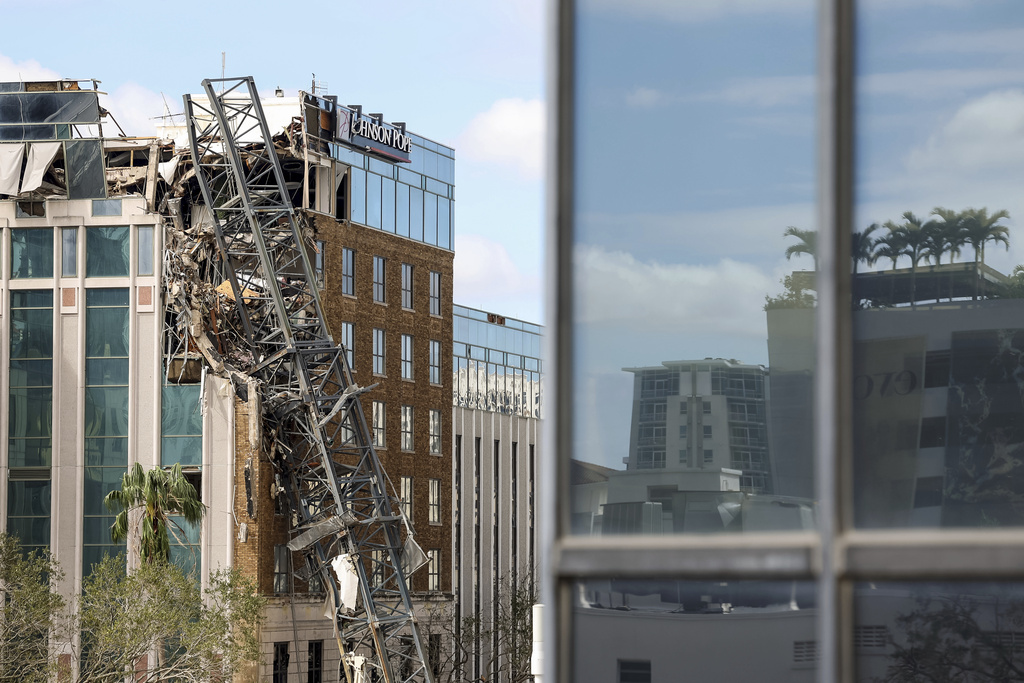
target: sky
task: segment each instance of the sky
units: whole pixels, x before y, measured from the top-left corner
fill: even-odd
[[[578,0],[575,217],[575,457],[620,469],[628,451],[633,376],[623,368],[660,365],[664,361],[714,357],[770,366],[764,296],[782,293],[781,279],[792,271],[814,269],[810,256],[785,257],[787,226],[816,230],[818,179],[817,154],[816,17],[814,0],[634,0]],[[862,0],[858,27],[856,227],[900,218],[905,210],[927,217],[934,207],[1008,209],[1011,246],[987,249],[985,262],[1005,274],[1024,261],[1024,192],[1024,7],[1016,0]]]
[[[182,113],[182,94],[202,92],[201,80],[223,75],[229,77],[252,76],[260,93],[270,96],[278,86],[288,95],[310,89],[313,77],[343,104],[364,104],[366,111],[383,112],[387,121],[406,121],[410,131],[456,148],[456,248],[454,295],[456,303],[543,324],[542,295],[543,168],[545,129],[545,6],[543,0],[502,0],[494,2],[393,0],[385,4],[344,0],[319,7],[255,1],[240,3],[177,1],[173,3],[107,2],[102,6],[78,0],[0,0],[5,26],[27,28],[6,33],[0,45],[0,81],[56,78],[98,79],[107,95],[101,103],[130,135],[151,135],[158,116]]]

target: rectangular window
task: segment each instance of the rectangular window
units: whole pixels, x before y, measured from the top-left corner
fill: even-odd
[[[706,440],[712,438],[713,430],[711,425],[703,425],[703,436]]]
[[[441,360],[440,341],[434,340],[430,340],[429,345],[429,382],[432,384],[441,384]]]
[[[401,377],[404,379],[413,379],[413,335],[402,334],[401,337]]]
[[[15,228],[10,230],[11,238],[11,279],[40,278],[48,278],[53,276],[53,241],[54,237],[52,228],[37,228],[33,229]]]
[[[441,315],[441,273],[431,270],[429,284],[429,314],[437,316]]]
[[[428,522],[431,524],[441,524],[441,479],[429,479],[428,516]]]
[[[414,411],[413,406],[403,405],[401,408],[401,449],[404,451],[413,451],[413,417]]]
[[[341,289],[343,295],[355,296],[354,278],[355,262],[355,251],[349,248],[342,248],[342,285]]]
[[[383,329],[373,328],[373,347],[372,351],[373,371],[374,375],[384,375],[386,366],[385,363],[385,332]]]
[[[618,683],[651,683],[652,679],[652,672],[650,660],[618,660]]]
[[[316,250],[314,256],[314,273],[318,289],[323,290],[325,285],[325,242],[322,240],[317,240],[316,245]]]
[[[406,309],[413,309],[413,265],[402,262],[402,307]]]
[[[385,412],[385,403],[380,401],[372,401],[372,422],[373,444],[375,447],[382,448],[386,447]]]
[[[402,476],[400,479],[400,503],[402,511],[408,521],[413,522],[413,478],[410,476]]]
[[[386,271],[386,258],[374,255],[373,260],[373,302],[386,303],[385,279]]]
[[[703,401],[703,414],[706,415],[710,415],[711,413],[711,402],[709,401]]]
[[[686,439],[687,437],[687,432],[688,428],[687,425],[680,425],[679,430],[679,438],[682,439]]]
[[[116,226],[114,227],[94,227],[86,228],[86,242],[85,246],[86,256],[86,277],[125,277],[129,276],[130,251],[129,226]]]
[[[428,552],[428,591],[436,592],[441,590],[440,580],[441,562],[441,549],[430,549]]]
[[[341,322],[341,342],[345,350],[346,358],[349,366],[354,372],[354,323],[350,322]]]
[[[704,463],[712,463],[714,459],[713,449],[704,449],[703,454]]]
[[[272,674],[273,676],[272,683],[288,683],[288,673],[289,655],[287,642],[279,642],[274,644],[273,670]]]
[[[273,585],[275,593],[286,593],[290,592],[291,565],[291,555],[290,551],[286,545],[275,545],[274,550],[274,570]]]
[[[78,258],[77,245],[78,227],[61,228],[62,244],[61,254],[62,262],[61,275],[65,277],[73,277],[77,276],[77,266]]]
[[[442,446],[441,439],[441,410],[431,409],[429,413],[429,452],[433,455],[440,455]]]
[[[679,449],[679,462],[682,464],[688,464],[688,449]]]
[[[137,275],[142,276],[149,276],[154,274],[154,230],[153,226],[140,226],[137,230],[138,245],[137,246]]]
[[[323,641],[318,640],[316,641],[309,641],[308,646],[307,679],[307,683],[322,683],[323,677]]]
[[[680,404],[680,415],[688,415],[688,401],[684,398]]]

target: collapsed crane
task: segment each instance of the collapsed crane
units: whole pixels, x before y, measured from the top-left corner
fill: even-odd
[[[237,315],[233,322],[223,321],[221,334],[235,335],[237,376],[257,391],[279,493],[287,499],[292,517],[290,549],[302,553],[306,565],[295,573],[321,583],[336,610],[336,632],[349,683],[362,679],[370,667],[387,683],[432,682],[405,577],[422,563],[422,553],[409,536],[403,544],[401,515],[375,451],[358,395],[367,390],[354,384],[345,351],[330,335],[305,246],[303,227],[286,190],[283,173],[252,77],[203,80],[208,102],[185,95],[186,124],[194,169],[215,233],[219,259],[205,266],[204,278],[222,294],[234,299]],[[359,599],[348,593],[345,577],[354,578]]]

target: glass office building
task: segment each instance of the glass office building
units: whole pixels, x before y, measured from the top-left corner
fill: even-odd
[[[1016,229],[1024,210],[1018,186],[1024,174],[1024,78],[1007,37],[1024,29],[1024,12],[1017,4],[874,3],[833,0],[780,3],[636,3],[569,0],[557,3],[555,178],[551,318],[553,398],[548,445],[556,455],[546,476],[549,531],[547,677],[561,681],[751,680],[787,681],[1021,680],[1016,616],[1024,607],[1024,410],[1024,256]],[[655,369],[665,358],[732,359],[766,368],[765,429],[757,440],[770,456],[765,476],[774,493],[733,491],[731,483],[754,465],[737,460],[685,478],[653,457],[640,458],[639,431],[630,436],[635,369]],[[668,408],[687,412],[687,439],[718,438],[717,427],[691,420],[701,400],[665,402],[665,429],[684,425]],[[624,491],[644,504],[617,508]]]

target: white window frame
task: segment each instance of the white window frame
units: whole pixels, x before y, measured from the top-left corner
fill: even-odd
[[[428,502],[428,524],[441,524],[441,480],[433,478],[429,479]]]
[[[401,375],[402,379],[410,380],[414,379],[413,368],[414,336],[407,334],[401,334]]]
[[[386,448],[386,406],[385,402],[379,401],[372,401],[372,436],[374,448]]]
[[[401,429],[400,448],[404,451],[414,451],[414,440],[413,435],[414,431],[414,407],[410,405],[401,405]]]
[[[414,306],[414,301],[413,297],[414,291],[414,265],[402,262],[401,267],[401,297],[402,308],[408,310],[413,310]]]
[[[386,375],[386,331],[380,328],[373,328],[373,338],[372,361],[373,365],[372,372],[376,375]]]
[[[431,409],[429,413],[429,453],[432,455],[441,455],[442,441],[441,410]]]

